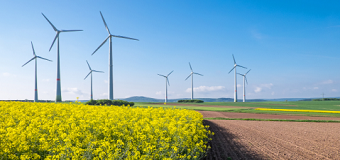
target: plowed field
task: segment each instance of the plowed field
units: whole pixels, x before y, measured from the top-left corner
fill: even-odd
[[[210,144],[212,148],[208,153],[208,157],[205,159],[218,159],[225,160],[229,158],[234,159],[302,159],[306,160],[315,159],[340,159],[340,123],[326,123],[304,122],[284,122],[262,121],[250,121],[228,120],[204,120],[205,125],[210,125],[210,130],[216,133],[215,134]]]

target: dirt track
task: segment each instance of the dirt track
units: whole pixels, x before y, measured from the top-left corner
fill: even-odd
[[[221,120],[205,120],[204,123],[210,126],[211,131],[216,132],[210,144],[212,148],[208,153],[208,157],[205,159],[221,159],[225,160],[229,157],[232,159],[340,159],[340,123],[290,122],[257,121]]]

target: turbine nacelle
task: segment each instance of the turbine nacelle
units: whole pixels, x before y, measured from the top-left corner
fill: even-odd
[[[250,72],[251,69],[244,74],[236,73],[244,77],[247,84],[248,84],[246,75]]]
[[[31,43],[32,49],[34,57],[27,62],[23,65],[22,64],[22,68],[24,66],[33,60],[39,58],[45,60],[53,62],[50,60],[36,55],[35,52],[34,47],[32,41]]]
[[[86,77],[85,76],[84,80],[91,74],[93,73],[91,72],[96,72],[103,73],[105,72],[101,71],[92,70],[87,60],[86,61],[87,63],[90,71]]]
[[[63,32],[71,32],[80,31],[84,31],[82,30],[59,30],[50,22],[46,16],[42,13],[42,14],[45,18],[50,24],[54,30],[55,32],[56,30],[56,35],[49,50],[49,52],[52,48],[56,40],[59,36],[60,33]]]
[[[194,72],[193,71],[193,70],[189,61],[189,67],[190,65],[191,72],[187,78],[184,80],[186,80],[191,76],[194,74],[196,74],[202,76],[204,75]]]
[[[170,86],[170,84],[168,78],[168,76],[174,71],[172,71],[166,76],[159,74],[158,75],[163,77],[167,79],[166,80],[169,86]]]
[[[111,34],[109,29],[101,12],[100,13],[101,16],[106,29],[107,30],[109,34],[108,36],[101,44],[92,54],[92,55],[103,46],[110,37],[122,38],[127,39],[140,41],[137,39],[128,37],[116,35]]]
[[[228,73],[228,74],[233,70],[237,68],[235,67],[239,67],[247,69],[247,68],[240,65],[237,65],[236,61],[235,60],[234,55],[232,55],[233,57],[234,62],[234,66]]]

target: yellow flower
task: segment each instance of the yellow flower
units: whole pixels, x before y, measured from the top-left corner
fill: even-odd
[[[125,106],[91,106],[80,103],[39,103],[17,102],[0,102],[0,155],[5,155],[4,159],[83,159],[84,157],[88,159],[171,159],[190,158],[199,159],[204,156],[207,146],[207,142],[213,133],[207,130],[209,126],[203,126],[203,117],[200,113],[190,110],[171,108],[145,108]],[[187,155],[196,155],[189,158]]]

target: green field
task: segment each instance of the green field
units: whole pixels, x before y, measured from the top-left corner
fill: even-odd
[[[322,113],[300,112],[295,112],[273,111],[263,111],[253,110],[256,108],[260,108],[283,109],[290,109],[313,110],[319,110],[336,111],[340,111],[340,101],[305,101],[283,102],[279,102],[270,101],[266,102],[244,102],[246,103],[240,102],[236,103],[232,102],[216,102],[194,103],[184,103],[187,105],[193,105],[189,106],[180,105],[183,103],[169,103],[165,105],[158,103],[136,102],[135,105],[136,106],[148,107],[146,106],[155,107],[171,107],[176,106],[176,108],[190,109],[195,110],[209,111],[230,112],[250,113],[269,114],[279,114],[292,115],[315,116],[340,117],[340,114],[334,113]],[[228,106],[230,107],[223,108],[223,106]],[[239,107],[247,107],[245,108],[237,108]]]

